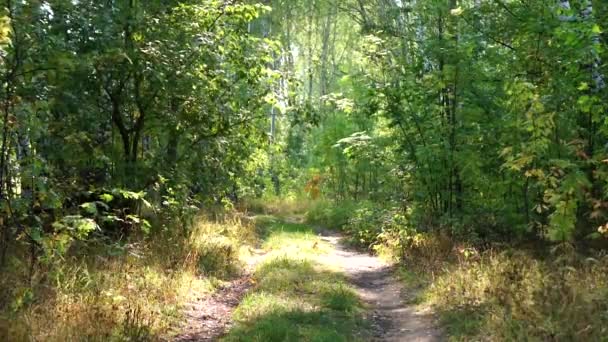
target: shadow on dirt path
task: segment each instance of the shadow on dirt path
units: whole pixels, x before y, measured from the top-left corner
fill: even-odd
[[[253,285],[249,276],[244,276],[229,283],[210,296],[199,301],[190,304],[185,311],[185,326],[182,333],[173,340],[176,341],[185,342],[204,341],[217,341],[231,327],[232,321],[232,314],[234,310],[239,304],[247,292]]]
[[[406,304],[404,297],[409,297],[413,294],[404,293],[402,285],[394,278],[391,266],[385,263],[377,257],[351,250],[341,242],[341,236],[332,233],[322,232],[322,239],[335,247],[333,252],[320,258],[321,261],[341,267],[362,299],[369,307],[368,320],[371,324],[373,341],[410,341],[431,342],[443,340],[441,332],[438,328],[432,313],[419,311],[415,305]]]
[[[228,332],[234,323],[232,317],[233,313],[250,289],[254,287],[254,283],[252,280],[252,274],[256,266],[263,260],[266,253],[259,249],[250,249],[253,253],[249,259],[242,274],[237,278],[229,282],[210,295],[188,304],[184,310],[185,320],[183,325],[180,330],[180,334],[170,340],[180,342],[217,341]]]

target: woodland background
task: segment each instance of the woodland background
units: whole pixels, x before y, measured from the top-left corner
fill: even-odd
[[[0,265],[0,335],[16,339],[114,336],[118,339],[158,336],[168,329],[166,316],[178,316],[180,301],[182,279],[209,287],[212,272],[231,266],[235,252],[225,253],[250,238],[251,227],[237,219],[242,211],[303,212],[309,221],[345,231],[354,244],[388,256],[432,283],[428,298],[443,310],[454,337],[486,332],[500,339],[521,338],[602,340],[608,326],[608,265],[605,250],[608,233],[608,153],[606,24],[608,3],[588,0],[274,0],[261,3],[231,0],[27,0],[2,0],[0,8]],[[110,274],[125,267],[134,269],[133,280],[113,278]],[[459,325],[457,313],[465,310],[475,318],[475,324]],[[79,324],[96,320],[99,324],[78,332]],[[217,246],[200,236],[225,237]],[[153,294],[154,289],[173,287],[174,292]],[[135,298],[144,290],[153,298]],[[47,318],[58,316],[52,329]]]

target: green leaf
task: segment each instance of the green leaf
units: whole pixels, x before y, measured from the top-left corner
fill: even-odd
[[[42,232],[40,228],[41,227],[32,227],[31,229],[30,227],[29,234],[30,238],[36,242],[40,243],[42,240]]]
[[[99,196],[102,201],[106,203],[107,203],[111,202],[114,198],[114,196],[110,194],[103,194]]]
[[[138,224],[142,221],[141,220],[138,216],[134,215],[127,215],[126,218],[127,220],[132,222]]]
[[[462,14],[464,12],[462,8],[460,7],[458,7],[450,10],[450,14],[454,16],[458,16]]]
[[[79,206],[83,209],[84,209],[85,212],[92,215],[97,215],[98,213],[97,205],[93,202],[87,202],[89,203],[84,203]]]
[[[585,113],[590,113],[592,104],[591,97],[587,95],[584,95],[580,97],[577,102],[581,111]]]
[[[151,225],[148,220],[142,219],[142,224],[141,228],[142,230],[145,234],[149,234],[152,226]]]

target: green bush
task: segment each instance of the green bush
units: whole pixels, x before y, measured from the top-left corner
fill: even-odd
[[[364,248],[377,250],[383,247],[389,247],[393,253],[401,250],[416,233],[409,225],[406,215],[398,208],[387,208],[368,201],[353,202],[355,201],[334,202],[326,200],[319,200],[312,205],[306,216],[308,222],[322,225],[329,228],[340,229],[344,231],[353,245]]]
[[[362,247],[371,248],[378,240],[378,238],[382,232],[384,226],[385,216],[385,212],[380,208],[368,202],[362,202],[352,213],[347,225],[344,226],[344,230],[349,236],[351,242],[356,245]]]
[[[319,200],[312,204],[306,214],[306,221],[312,223],[322,225],[328,228],[335,229],[342,229],[348,222],[353,212],[357,207],[357,203],[352,201],[335,202],[327,200]]]

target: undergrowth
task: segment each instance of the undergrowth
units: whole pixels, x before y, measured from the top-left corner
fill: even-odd
[[[389,253],[398,247],[401,238],[399,232],[405,227],[403,215],[397,210],[392,208],[385,208],[368,201],[347,201],[337,202],[326,200],[317,200],[310,205],[306,215],[306,221],[318,225],[331,229],[339,229],[344,233],[347,241],[353,246],[382,254]],[[392,256],[387,254],[386,256],[389,260]]]
[[[253,241],[255,232],[252,225],[244,224],[236,216],[224,218],[218,221],[201,217],[186,234],[161,232],[150,238],[135,238],[125,243],[87,243],[72,247],[65,257],[50,264],[37,264],[32,275],[22,259],[14,257],[0,279],[1,304],[0,319],[0,341],[134,341],[157,340],[171,335],[181,320],[182,306],[196,295],[212,292],[222,281],[239,270],[239,257],[248,250],[240,247]]]
[[[256,198],[248,199],[240,204],[241,208],[239,208],[241,211],[267,215],[272,215],[273,217],[286,218],[300,215],[308,210],[312,206],[316,205],[317,201],[302,196],[282,197],[271,196],[263,198]]]
[[[526,248],[492,249],[481,252],[474,247],[461,244],[450,244],[442,237],[432,234],[421,235],[417,246],[411,246],[404,258],[401,275],[407,285],[421,289],[417,302],[432,307],[439,315],[451,340],[458,341],[478,340],[501,341],[604,341],[608,332],[608,257],[602,252],[592,257],[580,255],[570,246],[562,245],[554,247],[547,258],[539,259],[534,251]]]
[[[312,223],[322,225],[328,228],[335,229],[341,229],[345,227],[349,221],[350,217],[360,204],[353,201],[345,201],[338,204],[332,201],[320,199],[313,202],[306,213],[306,221]]]

